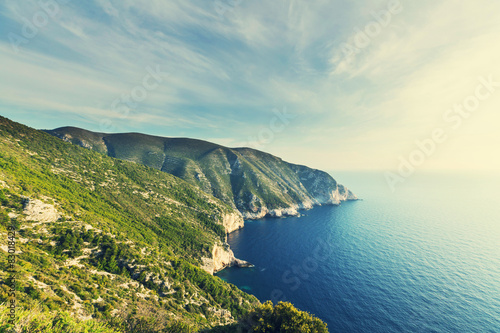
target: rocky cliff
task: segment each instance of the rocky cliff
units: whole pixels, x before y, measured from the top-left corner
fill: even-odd
[[[236,212],[224,214],[222,222],[227,234],[244,227],[244,221],[243,216],[239,213],[235,211]]]
[[[215,244],[212,251],[212,258],[202,258],[203,264],[201,268],[210,274],[216,273],[227,267],[235,266],[238,267],[252,267],[253,265],[246,261],[235,258],[233,251],[230,249],[228,244]]]
[[[326,172],[309,168],[304,166],[296,165],[291,165],[291,167],[297,174],[301,182],[311,196],[313,206],[314,205],[332,204],[337,205],[344,201],[355,200],[359,199],[352,192],[343,185],[339,184]]]

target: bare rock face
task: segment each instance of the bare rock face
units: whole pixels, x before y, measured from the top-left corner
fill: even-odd
[[[201,268],[210,274],[213,274],[231,265],[235,258],[234,253],[230,250],[228,246],[222,246],[218,244],[215,244],[213,249],[211,258],[203,258],[203,264]]]
[[[24,206],[24,210],[23,212],[26,216],[26,220],[31,221],[42,222],[47,223],[51,222],[55,222],[62,216],[58,212],[54,205],[44,203],[40,200],[25,198]]]
[[[242,215],[238,212],[234,212],[234,213],[227,214],[223,216],[223,220],[222,222],[227,234],[244,227],[244,220]]]
[[[339,184],[337,190],[338,194],[339,192],[340,201],[345,201],[358,200],[358,197],[343,185]]]
[[[273,209],[269,209],[266,207],[260,207],[253,211],[247,211],[243,212],[244,219],[259,219],[267,216],[272,217],[277,217],[296,216],[300,215],[299,210],[301,207],[298,205],[293,205],[286,208]]]
[[[215,245],[212,253],[214,273],[219,271],[227,267],[232,265],[235,259],[235,257],[233,251],[228,247]]]
[[[235,258],[234,254],[227,243],[222,245],[216,243],[213,248],[211,258],[202,258],[202,264],[201,268],[210,274],[213,274],[227,267],[233,266],[237,266],[241,263],[242,267],[249,267],[244,265],[251,265],[246,262]],[[228,234],[236,230],[243,228],[244,224],[244,218],[238,211],[235,210],[222,216],[222,221],[226,234]]]
[[[344,201],[353,200],[359,199],[349,190],[344,186],[340,184],[327,173],[319,170],[312,169],[302,166],[293,166],[302,183],[310,195],[314,205],[332,204],[337,205]]]
[[[203,258],[203,264],[201,268],[210,274],[217,273],[225,268],[234,266],[239,267],[253,267],[253,265],[243,260],[235,258],[234,254],[227,244],[223,245],[215,244],[212,253],[212,258]]]

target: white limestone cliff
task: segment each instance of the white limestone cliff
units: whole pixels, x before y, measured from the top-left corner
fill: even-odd
[[[243,215],[236,211],[235,212],[226,214],[222,217],[222,223],[226,231],[226,235],[236,230],[243,228],[244,224],[244,220]]]
[[[319,196],[315,198],[318,205],[327,204],[339,205],[341,202],[353,200],[358,200],[358,198],[349,190],[344,186],[339,184],[335,190],[329,192],[324,195]]]
[[[240,267],[251,267],[252,265],[245,261],[235,258],[234,254],[227,244],[222,245],[218,244],[215,244],[212,251],[212,258],[202,258],[203,264],[201,268],[210,274],[214,274],[222,270],[227,267],[235,266]]]
[[[213,248],[211,258],[202,258],[202,264],[201,268],[210,274],[214,274],[227,267],[233,266],[242,267],[248,267],[253,265],[245,261],[235,258],[234,254],[227,243],[223,244],[216,243]],[[225,228],[226,234],[228,234],[244,227],[244,219],[241,213],[235,210],[235,211],[222,215],[222,224]]]

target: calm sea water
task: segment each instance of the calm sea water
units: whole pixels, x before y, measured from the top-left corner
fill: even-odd
[[[391,193],[381,173],[334,173],[335,178],[350,188],[364,200],[345,203],[338,207],[320,207],[304,212],[305,216],[299,218],[267,219],[247,222],[245,228],[230,235],[229,242],[237,257],[252,262],[256,268],[243,269],[233,268],[222,271],[218,276],[265,301],[289,300],[299,308],[315,314],[327,323],[331,332],[500,332],[500,177],[496,175],[422,174],[413,176]]]

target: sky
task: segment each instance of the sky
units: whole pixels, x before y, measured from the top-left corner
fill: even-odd
[[[288,161],[326,170],[394,170],[403,175],[405,168],[420,170],[500,170],[500,62],[500,2],[496,0],[463,1],[451,0],[436,1],[286,0],[178,0],[0,0],[0,115],[39,129],[75,126],[99,132],[137,132],[170,137],[189,137],[207,140],[231,147],[247,146],[274,154]]]

